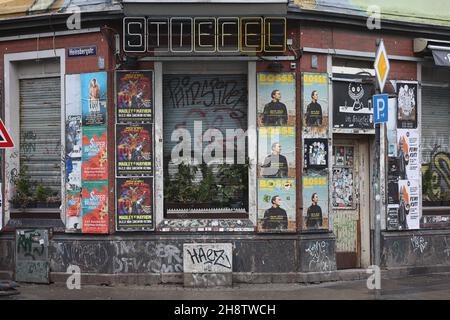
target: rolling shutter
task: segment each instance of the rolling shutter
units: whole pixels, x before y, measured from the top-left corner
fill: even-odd
[[[20,80],[20,161],[21,165],[25,165],[31,182],[36,185],[41,184],[60,194],[61,188],[61,86],[59,77],[52,77],[50,78],[26,79]]]

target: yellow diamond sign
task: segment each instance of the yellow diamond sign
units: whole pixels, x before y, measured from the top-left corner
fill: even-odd
[[[376,57],[374,65],[375,72],[381,93],[383,92],[384,86],[388,77],[389,72],[390,68],[389,62],[385,48],[383,40],[381,40],[377,50]]]

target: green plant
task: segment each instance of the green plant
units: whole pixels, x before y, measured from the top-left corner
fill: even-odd
[[[27,172],[27,167],[24,165],[20,167],[20,171],[14,182],[15,188],[15,193],[10,201],[15,207],[20,208],[26,208],[30,206],[34,201],[32,193],[32,185]]]
[[[39,184],[36,188],[34,194],[34,198],[39,202],[46,202],[51,195],[51,191],[49,188],[45,187],[41,184]]]

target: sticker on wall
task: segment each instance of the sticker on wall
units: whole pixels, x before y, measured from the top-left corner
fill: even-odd
[[[83,145],[82,150],[82,180],[107,180],[108,176],[107,175],[107,132],[106,127],[83,127],[83,136],[82,141]]]
[[[336,208],[352,208],[354,203],[353,192],[353,168],[333,168],[332,175],[332,206]]]
[[[374,129],[373,116],[373,110],[371,98],[374,93],[374,89],[373,85],[359,82],[333,81],[333,127],[336,128],[363,129]]]
[[[148,123],[152,123],[153,113],[153,71],[116,71],[116,107],[117,123],[143,122]]]
[[[89,73],[81,74],[80,78],[81,82],[82,115],[82,126],[106,125],[107,99],[107,72],[97,72],[95,73]]]
[[[152,124],[135,125],[124,125],[118,124],[116,127],[116,156],[117,160],[116,164],[117,176],[150,176],[153,174],[152,169],[153,165],[152,160]]]
[[[398,211],[399,227],[400,230],[405,230],[420,229],[420,221],[419,198],[419,184],[418,180],[399,180],[399,207]]]
[[[258,122],[259,126],[296,126],[296,114],[295,110],[296,100],[296,88],[295,73],[291,72],[279,73],[264,73],[262,72],[257,74],[257,100]]]
[[[304,169],[312,169],[317,170],[326,169],[328,166],[328,139],[304,139]]]
[[[303,229],[307,230],[322,229],[328,229],[329,225],[328,212],[328,177],[326,176],[314,174],[309,174],[303,177]]]
[[[328,113],[329,108],[328,97],[328,75],[325,73],[302,73],[303,103],[303,130],[305,138],[324,138],[328,137],[329,118]]]
[[[403,180],[419,179],[420,175],[419,148],[419,137],[417,129],[397,129],[397,165],[400,179]]]
[[[417,128],[417,83],[407,83],[397,82],[396,87],[398,99],[397,118],[397,129],[410,129]]]
[[[294,232],[296,228],[296,179],[284,179],[278,178],[268,179],[258,179],[258,230],[264,232]]]
[[[116,225],[117,231],[138,230],[153,230],[153,191],[152,178],[118,178],[116,181],[117,185],[116,186],[116,212]]]
[[[295,127],[259,127],[258,144],[258,176],[264,178],[283,178],[290,177],[295,178],[296,171],[295,154]]]
[[[108,181],[83,181],[82,196],[81,202],[82,208],[82,233],[108,233]]]

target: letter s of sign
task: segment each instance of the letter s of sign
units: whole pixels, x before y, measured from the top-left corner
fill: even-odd
[[[66,285],[69,290],[71,290],[75,289],[80,290],[81,288],[81,271],[79,266],[73,265],[69,265],[69,266],[66,273],[71,275],[67,278]]]
[[[69,30],[80,30],[81,28],[81,11],[80,7],[71,5],[67,8],[66,12],[69,13],[73,13],[68,18],[66,22],[66,25]]]
[[[370,265],[367,270],[366,273],[370,274],[372,275],[368,278],[366,283],[369,290],[377,289],[377,290],[381,289],[381,278],[380,267],[375,265]]]

